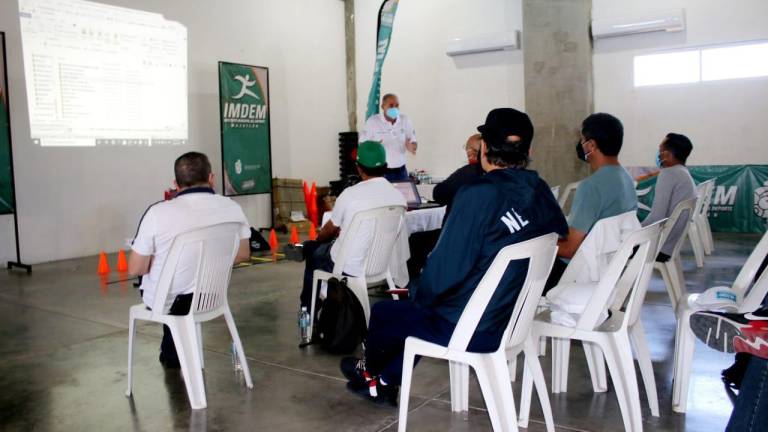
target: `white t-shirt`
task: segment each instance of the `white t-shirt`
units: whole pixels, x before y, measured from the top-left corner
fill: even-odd
[[[404,115],[399,115],[394,124],[390,123],[385,117],[383,113],[379,113],[370,117],[366,122],[363,130],[359,137],[359,142],[369,141],[376,141],[381,142],[386,151],[387,164],[388,168],[397,168],[405,165],[406,161],[405,154],[406,150],[405,143],[408,138],[413,142],[416,142],[416,135],[412,124],[408,117]]]
[[[330,220],[335,226],[340,227],[343,234],[345,229],[350,229],[350,225],[356,213],[380,207],[395,205],[406,206],[406,202],[402,194],[395,189],[387,180],[381,177],[377,177],[359,183],[344,190],[337,199],[332,212]],[[342,271],[350,276],[362,276],[364,272],[364,263],[367,251],[373,236],[372,221],[364,221],[360,226],[359,232],[353,234],[355,238],[352,248],[349,252],[346,263]],[[335,263],[339,253],[340,242],[336,240],[331,249],[331,258]],[[345,236],[351,234],[346,232]]]
[[[153,256],[149,273],[142,278],[143,302],[150,307],[154,307],[154,298],[161,271],[175,237],[182,232],[228,222],[240,222],[241,226],[239,235],[242,240],[250,237],[250,226],[240,206],[230,198],[206,192],[196,192],[179,196],[171,200],[156,204],[149,209],[141,222],[138,233],[132,245],[132,250],[140,255]],[[194,277],[198,264],[194,250],[181,256],[166,305],[166,312],[176,295],[192,293]]]

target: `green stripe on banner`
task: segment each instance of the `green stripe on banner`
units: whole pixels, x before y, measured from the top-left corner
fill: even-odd
[[[374,70],[372,87],[369,93],[366,117],[366,120],[373,115],[379,113],[379,107],[381,76],[382,67],[388,51],[390,43],[396,11],[398,6],[399,0],[385,0],[382,4],[379,13],[377,35],[376,57]]]
[[[735,166],[713,165],[688,167],[692,177],[698,184],[714,177],[715,185],[709,213],[709,220],[712,230],[716,232],[760,233],[766,232],[766,227],[768,223],[768,165],[739,165]],[[652,204],[656,179],[655,175],[638,183],[639,216],[641,220],[646,217]]]

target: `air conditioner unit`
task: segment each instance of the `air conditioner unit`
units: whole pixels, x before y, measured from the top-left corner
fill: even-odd
[[[504,32],[452,39],[447,44],[446,54],[450,56],[507,50],[514,50],[519,49],[519,30],[508,32]]]
[[[684,9],[676,9],[663,11],[646,13],[623,17],[595,19],[591,22],[592,35],[593,39],[607,38],[641,33],[666,31],[667,32],[673,32],[685,30],[685,20]]]

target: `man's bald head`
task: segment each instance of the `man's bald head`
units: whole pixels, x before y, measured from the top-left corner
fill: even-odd
[[[464,148],[467,156],[468,162],[472,164],[479,162],[479,153],[481,145],[481,141],[482,135],[478,133],[470,136],[467,141]]]

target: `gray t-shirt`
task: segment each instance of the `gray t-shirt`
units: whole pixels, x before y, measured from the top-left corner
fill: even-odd
[[[598,220],[629,212],[637,209],[637,199],[633,180],[621,165],[607,165],[600,168],[594,173],[579,184],[574,197],[571,213],[568,218],[569,225],[577,230],[587,234]]]
[[[687,168],[683,165],[677,165],[661,169],[657,179],[651,211],[641,225],[647,226],[665,218],[670,217],[675,207],[681,202],[696,197],[696,189],[695,184]],[[683,214],[671,231],[660,251],[670,256],[678,239],[684,234],[690,215]]]

